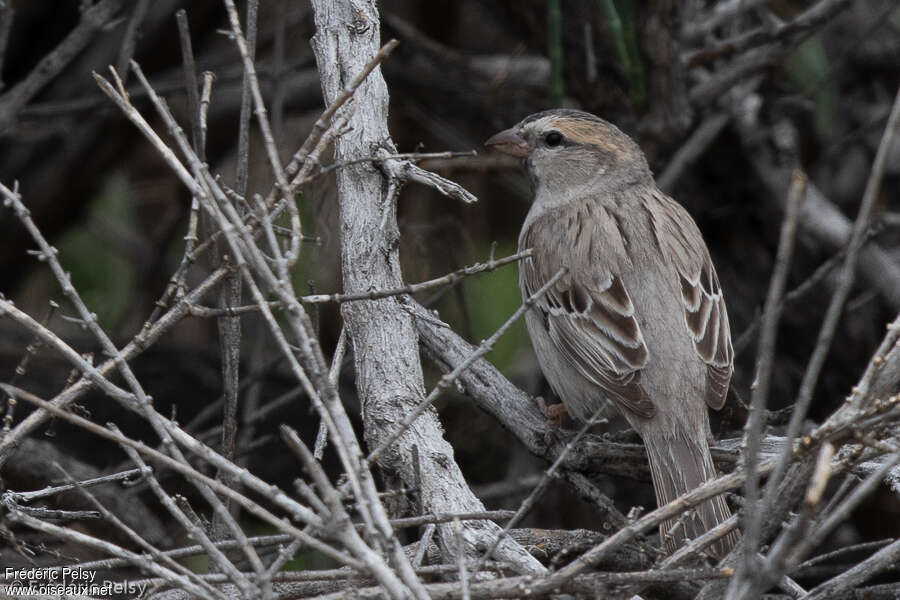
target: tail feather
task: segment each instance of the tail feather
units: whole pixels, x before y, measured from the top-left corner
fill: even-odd
[[[668,435],[643,435],[647,452],[658,507],[664,505],[716,476],[716,470],[705,437],[698,440],[689,440],[679,435],[671,436],[671,430]],[[697,505],[679,518],[663,522],[660,527],[661,544],[670,555],[688,540],[699,536],[731,517],[731,513],[722,494]],[[709,552],[719,558],[728,553],[738,540],[738,533],[733,530],[709,546]]]

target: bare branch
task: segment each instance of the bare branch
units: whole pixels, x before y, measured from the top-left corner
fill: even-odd
[[[116,15],[123,5],[124,0],[102,0],[83,11],[79,23],[52,52],[48,54],[29,72],[28,76],[0,97],[0,133],[5,132],[12,124],[21,109],[68,65],[92,40],[95,35]]]
[[[743,544],[743,562],[734,581],[738,582],[753,576],[760,541],[761,517],[769,500],[758,506],[759,496],[759,482],[756,472],[763,421],[775,358],[775,345],[780,314],[779,306],[792,260],[797,224],[806,184],[806,175],[797,169],[792,179],[773,272],[764,310],[762,330],[760,337],[755,378],[749,418],[746,428],[746,446],[742,464],[747,474],[745,493],[746,506],[745,525]],[[787,446],[783,454],[790,455],[791,447]]]

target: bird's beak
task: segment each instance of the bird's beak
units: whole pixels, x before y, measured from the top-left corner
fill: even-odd
[[[485,146],[506,154],[517,157],[524,157],[528,155],[529,151],[528,143],[512,129],[508,129],[498,133],[490,138],[485,142]]]

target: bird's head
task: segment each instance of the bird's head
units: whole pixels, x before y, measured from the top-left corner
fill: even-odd
[[[489,138],[484,145],[497,151],[524,159],[524,164],[538,195],[545,193],[556,194],[563,192],[569,195],[585,190],[611,190],[651,181],[652,177],[643,153],[633,140],[613,125],[589,113],[566,109],[556,109],[530,115],[514,126]]]

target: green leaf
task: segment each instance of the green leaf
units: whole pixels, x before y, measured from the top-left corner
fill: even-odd
[[[113,329],[125,314],[130,304],[135,282],[132,267],[127,257],[122,256],[112,248],[109,241],[92,232],[89,226],[80,225],[67,232],[57,244],[60,262],[65,270],[71,273],[72,282],[90,311],[97,314],[99,324],[106,330]],[[131,190],[125,175],[114,175],[106,181],[99,195],[92,200],[85,223],[98,223],[100,228],[125,234],[133,230],[134,219]],[[66,305],[60,290],[57,295],[57,300]]]
[[[564,90],[562,68],[563,55],[562,44],[562,33],[560,0],[547,0],[547,33],[548,57],[550,64],[549,87],[550,98],[549,100],[551,107],[561,107],[563,102]]]
[[[790,81],[800,94],[812,98],[814,105],[813,117],[816,134],[823,140],[827,140],[831,135],[838,99],[838,89],[834,79],[830,77],[829,62],[821,35],[817,35],[807,40],[794,51],[787,61],[787,71]]]
[[[628,82],[631,99],[639,105],[646,100],[646,87],[643,67],[637,43],[633,8],[628,0],[615,1],[611,0],[596,0],[602,13],[622,70]]]
[[[471,331],[473,338],[468,341],[476,345],[494,333],[515,311],[521,304],[521,296],[518,285],[518,270],[514,265],[507,265],[495,271],[468,278],[462,283],[464,300],[469,321],[469,327],[454,327],[459,332]],[[486,356],[497,368],[508,373],[514,368],[517,357],[522,350],[530,347],[523,319],[521,317],[497,342],[492,352]],[[446,294],[443,303],[444,308],[441,312],[454,325],[462,319],[457,300],[453,294]],[[511,246],[496,248],[495,256],[504,256],[515,252],[515,248]]]

